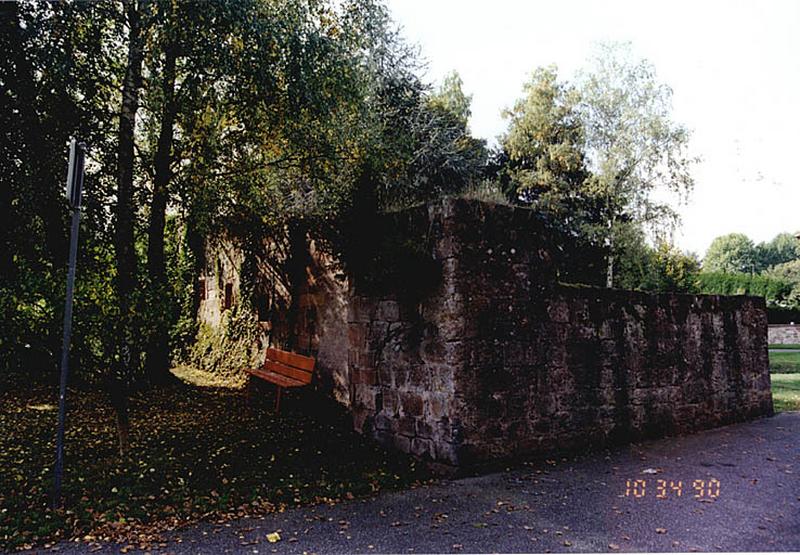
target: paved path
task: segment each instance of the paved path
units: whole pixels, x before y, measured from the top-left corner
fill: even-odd
[[[343,553],[504,552],[669,551],[800,551],[800,413],[785,413],[775,417],[682,437],[655,441],[550,463],[541,463],[495,474],[458,480],[334,506],[320,506],[221,525],[201,524],[173,533],[163,551],[181,553]],[[633,488],[625,496],[627,480],[644,480],[647,485]],[[694,480],[703,480],[703,498],[695,498]],[[266,534],[279,530],[281,542],[267,543]],[[74,553],[82,548],[62,545],[60,553]],[[120,546],[107,546],[99,552],[116,552]],[[682,484],[681,496],[668,486]],[[659,491],[657,479],[668,487]]]

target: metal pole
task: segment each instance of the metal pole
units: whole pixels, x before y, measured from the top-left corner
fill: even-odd
[[[56,453],[54,486],[52,503],[54,508],[61,507],[61,496],[63,469],[64,435],[66,404],[66,392],[68,375],[74,289],[81,200],[85,160],[86,145],[73,138],[70,143],[67,179],[65,194],[72,211],[71,229],[64,320],[60,379],[58,424],[56,438]]]
[[[59,398],[59,408],[56,447],[55,479],[53,499],[53,507],[58,508],[61,503],[61,491],[63,468],[64,434],[66,403],[66,392],[69,364],[69,355],[72,321],[73,296],[76,268],[76,261],[78,237],[80,214],[80,207],[75,207],[72,211],[72,216],[66,296],[62,350]]]

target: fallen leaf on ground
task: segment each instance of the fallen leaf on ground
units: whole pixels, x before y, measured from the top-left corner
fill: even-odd
[[[667,529],[658,527],[660,528],[658,528],[655,529],[656,533],[661,534],[665,534],[667,533]]]
[[[280,534],[276,532],[272,532],[274,533],[267,534],[266,539],[271,543],[275,543],[281,540]]]
[[[614,550],[619,550],[620,548],[619,544],[611,543],[609,544],[608,545],[609,549]]]

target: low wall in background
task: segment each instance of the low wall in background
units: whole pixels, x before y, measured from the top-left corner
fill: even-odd
[[[771,325],[768,328],[768,340],[769,344],[800,344],[800,325],[779,324]]]

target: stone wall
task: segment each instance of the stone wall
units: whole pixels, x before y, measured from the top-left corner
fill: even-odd
[[[421,242],[441,269],[435,287],[421,296],[399,296],[391,291],[365,293],[353,287],[348,309],[350,402],[356,429],[407,452],[441,462],[461,464],[691,431],[772,413],[767,354],[766,314],[763,299],[748,297],[653,295],[625,291],[569,287],[557,285],[543,227],[531,211],[462,200],[448,200],[392,216],[400,228],[421,230]]]
[[[329,395],[345,406],[350,406],[350,384],[348,362],[348,324],[347,319],[349,298],[347,280],[339,276],[338,266],[333,260],[318,251],[312,242],[310,250],[309,263],[306,269],[308,282],[299,290],[297,324],[297,345],[293,350],[316,357],[316,385],[324,394]]]
[[[774,325],[769,325],[768,332],[768,340],[769,344],[800,344],[800,325],[796,324],[792,325],[790,324],[780,325],[776,324]]]
[[[296,317],[290,318],[291,293],[285,281],[280,257],[274,256],[274,266],[262,261],[257,269],[252,302],[253,314],[261,332],[253,346],[252,363],[263,362],[267,346],[275,346],[315,357],[317,379],[312,385],[346,406],[350,405],[350,389],[347,360],[348,354],[348,330],[347,325],[348,285],[335,260],[320,252],[312,240],[308,246],[304,281],[297,292]],[[205,249],[206,264],[198,278],[202,284],[198,308],[198,320],[216,333],[223,333],[223,317],[226,313],[225,302],[226,287],[230,292],[230,309],[242,303],[241,277],[245,254],[230,240],[218,238],[207,243]],[[273,242],[265,241],[264,250],[274,248]]]
[[[215,328],[221,325],[223,315],[225,311],[225,297],[226,287],[230,288],[231,303],[235,304],[239,301],[240,293],[240,270],[242,262],[242,253],[225,240],[214,241],[206,244],[205,265],[198,279],[201,283],[200,294],[198,301],[198,317],[200,321]]]

